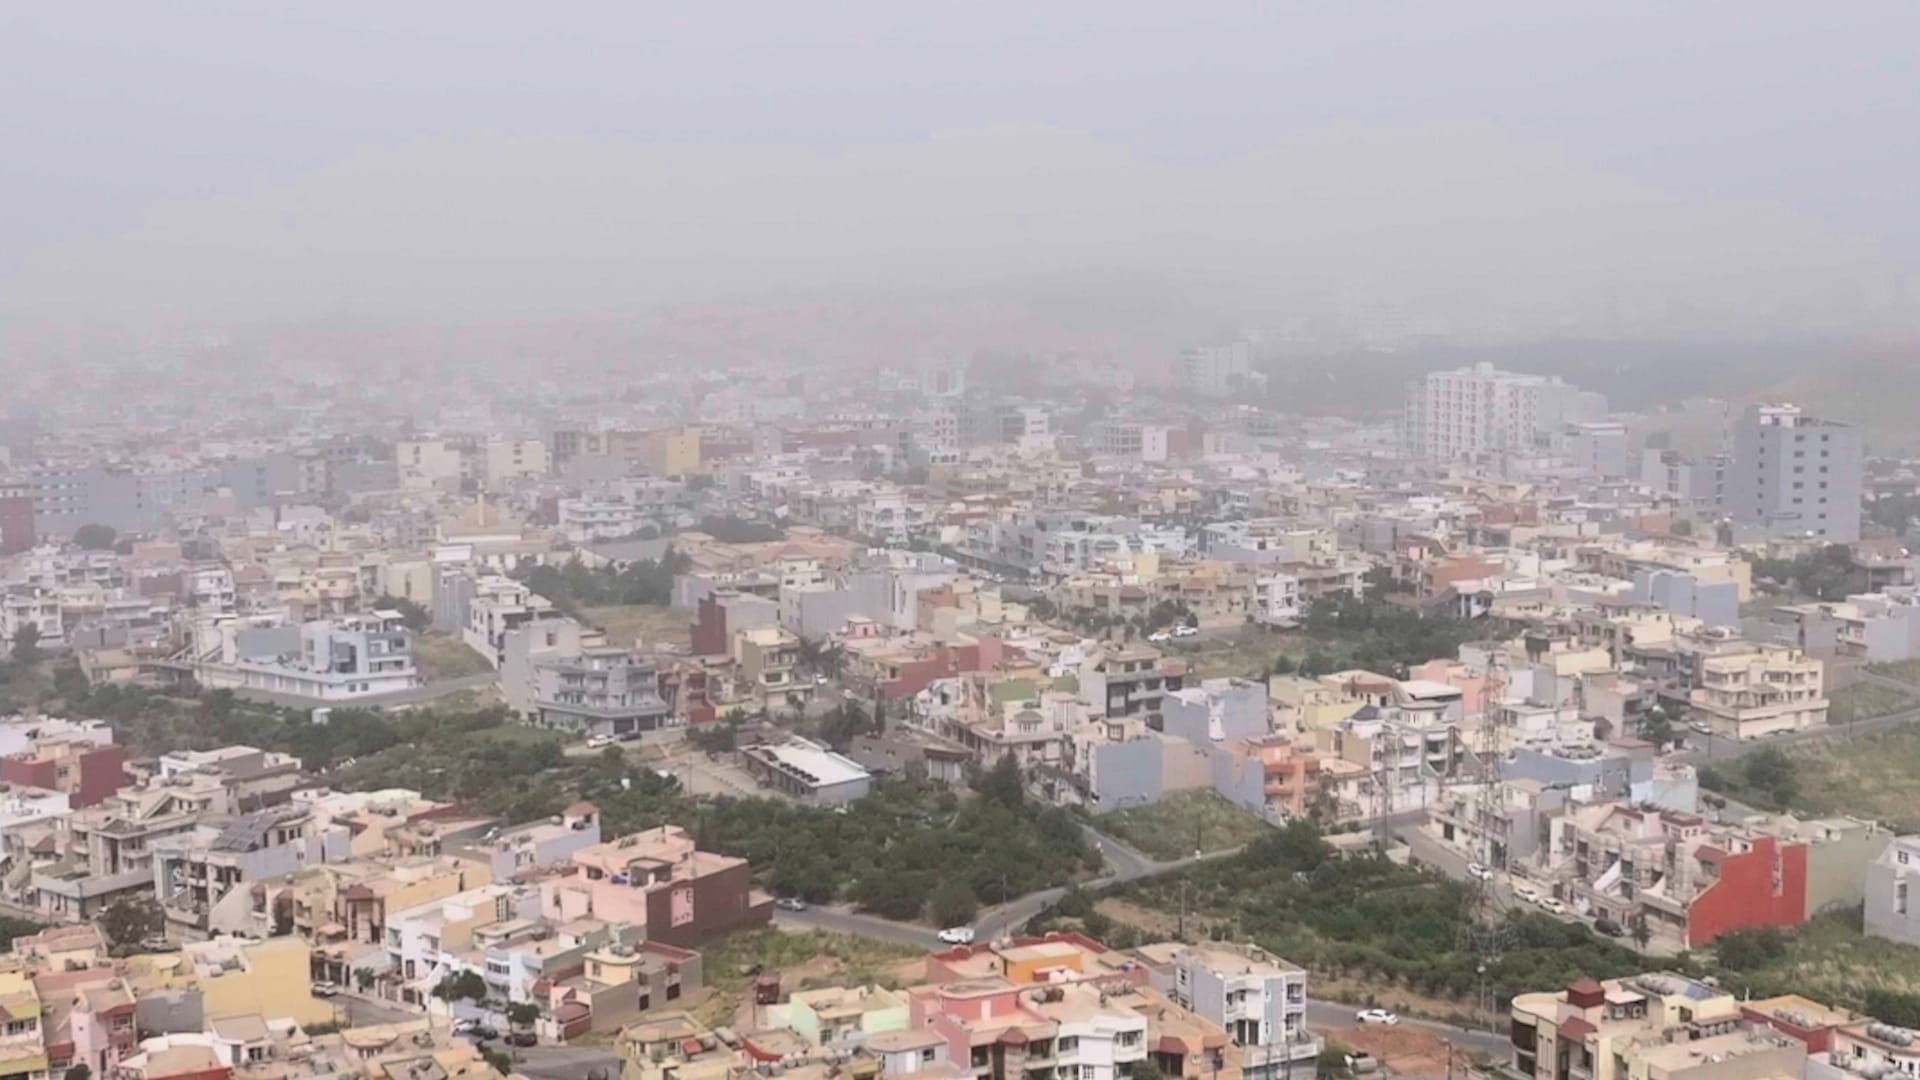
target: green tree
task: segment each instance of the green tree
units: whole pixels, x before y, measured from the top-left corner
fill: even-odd
[[[35,664],[42,656],[39,648],[40,632],[36,624],[29,622],[21,625],[14,635],[11,648],[11,656],[17,662],[23,664]]]
[[[1651,939],[1652,933],[1650,924],[1645,914],[1637,913],[1630,920],[1629,930],[1633,939],[1641,950],[1646,949]]]
[[[133,947],[162,934],[165,928],[165,914],[159,903],[151,895],[127,896],[115,901],[102,911],[96,921],[112,946],[123,948]]]
[[[979,909],[978,898],[964,880],[957,878],[948,878],[936,889],[930,901],[931,915],[934,922],[941,926],[962,926],[970,924]]]
[[[1766,794],[1779,806],[1786,807],[1798,793],[1796,768],[1792,759],[1775,747],[1766,747],[1748,756],[1744,765],[1744,775],[1748,785]]]
[[[1271,674],[1279,676],[1295,675],[1298,666],[1293,658],[1287,654],[1281,654],[1275,660],[1271,669]]]
[[[506,1010],[506,1017],[510,1026],[517,1030],[530,1030],[542,1015],[538,1005],[532,1002],[511,1003]]]
[[[1134,1063],[1129,1075],[1131,1080],[1167,1080],[1167,1076],[1150,1055]]]
[[[1714,942],[1715,955],[1723,968],[1738,972],[1756,971],[1766,967],[1778,960],[1787,948],[1788,942],[1786,933],[1777,927],[1764,926],[1732,930],[1720,935]]]
[[[991,768],[981,773],[974,781],[975,790],[983,801],[1001,806],[1011,810],[1019,810],[1025,803],[1025,787],[1020,768],[1012,753],[1008,751]]]
[[[79,527],[73,535],[73,542],[83,549],[101,551],[114,549],[118,532],[110,526],[99,524],[86,524]]]
[[[89,1080],[92,1074],[89,1066],[84,1063],[76,1063],[64,1071],[63,1080]]]
[[[376,972],[371,968],[362,966],[355,969],[353,973],[354,983],[361,993],[366,993],[370,991],[376,979]]]
[[[1640,718],[1638,728],[1640,737],[1659,749],[1677,740],[1672,720],[1664,706],[1654,705],[1644,712]]]
[[[483,978],[476,971],[464,970],[444,977],[431,990],[432,995],[440,1000],[451,1001],[463,999],[479,1002],[485,1000],[487,993],[487,987]]]

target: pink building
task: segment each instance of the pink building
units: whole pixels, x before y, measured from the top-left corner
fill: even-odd
[[[576,851],[566,871],[541,882],[542,915],[558,923],[587,917],[644,928],[645,939],[683,948],[695,947],[710,937],[744,927],[764,925],[771,920],[772,898],[751,888],[749,865],[743,859],[697,850],[690,834],[678,826],[663,826]]]

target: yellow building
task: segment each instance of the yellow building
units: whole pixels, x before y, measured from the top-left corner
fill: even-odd
[[[30,978],[22,971],[0,971],[0,1010],[5,1012],[6,1028],[0,1035],[0,1075],[15,1080],[48,1080],[48,1061],[41,1022],[42,1005],[36,989]]]
[[[649,471],[661,476],[683,475],[699,471],[702,465],[701,431],[691,426],[645,432],[643,443],[643,460]]]
[[[127,959],[127,984],[141,997],[164,990],[199,989],[206,1020],[252,1015],[268,1020],[291,1019],[302,1025],[332,1022],[335,1017],[332,1003],[312,996],[311,951],[305,942],[291,936],[261,941],[227,938],[186,945],[180,952],[138,955]]]

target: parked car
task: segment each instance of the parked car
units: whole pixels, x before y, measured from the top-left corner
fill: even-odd
[[[1170,641],[1173,635],[1168,631],[1163,630],[1154,632],[1148,635],[1147,640],[1152,643],[1164,643]]]
[[[498,1038],[498,1032],[479,1019],[464,1019],[455,1022],[452,1029],[454,1034],[472,1038],[479,1041],[484,1041]]]
[[[311,996],[322,998],[334,996],[339,993],[341,987],[330,981],[315,981],[310,988]]]
[[[1512,885],[1512,893],[1518,899],[1525,902],[1536,903],[1541,899],[1541,893],[1537,887],[1529,883],[1519,882]]]
[[[970,927],[961,926],[945,928],[939,931],[937,935],[939,941],[948,944],[962,945],[974,943],[975,938],[975,931]]]
[[[586,742],[588,748],[596,749],[614,745],[617,741],[612,735],[597,735],[589,738]]]
[[[537,1045],[538,1041],[536,1033],[529,1031],[518,1031],[509,1033],[506,1040],[509,1045],[517,1047],[529,1047]]]
[[[1609,918],[1603,916],[1595,919],[1594,924],[1595,931],[1603,935],[1611,937],[1623,937],[1624,929],[1620,924]]]
[[[1355,1018],[1358,1023],[1365,1025],[1396,1025],[1399,1019],[1397,1015],[1387,1010],[1379,1008],[1369,1008],[1358,1011]]]
[[[1712,733],[1709,725],[1702,721],[1693,721],[1687,724],[1688,729],[1695,733],[1704,735]]]
[[[1490,880],[1492,876],[1492,871],[1484,865],[1477,862],[1467,864],[1466,871],[1469,876],[1479,880]]]
[[[1174,628],[1173,633],[1175,637],[1187,637],[1198,636],[1199,630],[1197,627],[1189,625],[1183,625]]]
[[[803,899],[796,897],[781,897],[776,899],[775,906],[780,910],[792,912],[806,911],[809,905]]]
[[[1541,897],[1538,903],[1541,908],[1549,913],[1556,915],[1567,915],[1570,911],[1563,902],[1552,896]]]

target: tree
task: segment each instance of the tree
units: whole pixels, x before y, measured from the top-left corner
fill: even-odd
[[[355,969],[353,973],[354,982],[360,992],[365,993],[370,991],[376,979],[376,974],[373,969],[363,966]]]
[[[1025,792],[1024,783],[1018,763],[1012,753],[1008,751],[992,767],[979,775],[974,782],[974,789],[983,801],[1001,806],[1010,810],[1018,810],[1025,804]]]
[[[1649,943],[1652,935],[1650,923],[1644,913],[1636,913],[1630,920],[1629,928],[1632,938],[1640,949],[1645,950]]]
[[[1747,757],[1744,767],[1744,776],[1750,786],[1768,795],[1778,805],[1785,808],[1797,794],[1797,777],[1794,761],[1776,747],[1767,747]]]
[[[465,970],[444,977],[432,989],[431,993],[437,998],[446,1001],[465,999],[477,1002],[485,1000],[487,993],[487,987],[483,978],[476,971]]]
[[[1271,669],[1271,674],[1278,676],[1294,675],[1297,670],[1297,664],[1291,656],[1286,654],[1281,654],[1274,662]]]
[[[388,609],[400,612],[403,625],[409,630],[415,633],[425,632],[431,625],[432,618],[430,612],[422,605],[410,599],[387,594],[383,594],[372,602],[375,609]]]
[[[138,945],[151,938],[160,936],[165,930],[165,914],[157,900],[150,896],[128,896],[115,901],[101,912],[97,920],[100,929],[106,935],[110,945],[124,948]]]
[[[11,652],[12,658],[17,662],[23,664],[37,663],[41,656],[38,644],[40,637],[40,632],[36,624],[29,622],[21,625],[13,637]]]
[[[1783,956],[1788,944],[1787,933],[1776,927],[1762,926],[1734,930],[1721,934],[1714,942],[1715,954],[1723,968],[1739,972],[1751,972],[1767,967]]]
[[[965,881],[955,877],[950,877],[942,883],[932,896],[930,904],[932,918],[938,925],[948,927],[969,925],[978,911],[978,899]]]
[[[114,549],[118,532],[110,526],[99,524],[86,524],[79,527],[73,535],[73,542],[78,546],[87,550],[104,551]]]
[[[530,1029],[542,1015],[538,1005],[532,1002],[511,1003],[506,1010],[506,1016],[509,1024],[513,1029],[524,1030]]]
[[[68,1068],[63,1075],[64,1080],[90,1080],[92,1070],[86,1063],[77,1063]]]
[[[1653,744],[1657,750],[1678,739],[1670,717],[1664,706],[1655,705],[1644,712],[1639,721],[1639,733],[1641,738]]]

